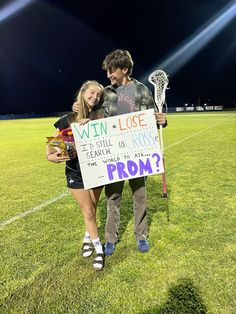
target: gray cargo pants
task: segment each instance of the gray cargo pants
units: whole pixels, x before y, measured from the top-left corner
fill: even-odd
[[[105,238],[106,242],[116,243],[118,239],[118,233],[120,218],[120,214],[119,212],[122,194],[123,189],[124,185],[124,181],[120,181],[105,186],[105,192],[107,199],[107,217],[105,229]],[[134,225],[134,235],[137,240],[142,240],[147,238],[147,215],[146,210],[147,204],[146,187],[145,185],[146,177],[139,177],[141,178],[130,179],[129,184],[131,188],[133,196]]]

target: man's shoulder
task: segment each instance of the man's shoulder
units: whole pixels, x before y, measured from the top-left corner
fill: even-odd
[[[116,92],[116,88],[115,87],[111,85],[108,85],[104,87],[104,93],[115,92]]]
[[[113,85],[110,84],[110,85],[105,86],[104,89],[105,90],[107,90],[114,89]]]
[[[142,89],[149,89],[145,84],[141,82],[136,79],[132,78],[133,81],[136,86]]]

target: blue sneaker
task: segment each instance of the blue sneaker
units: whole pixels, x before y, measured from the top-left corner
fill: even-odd
[[[112,255],[114,253],[115,249],[115,244],[108,242],[105,243],[104,251],[105,255]]]
[[[140,252],[144,253],[149,251],[149,244],[147,240],[138,240],[138,248]]]

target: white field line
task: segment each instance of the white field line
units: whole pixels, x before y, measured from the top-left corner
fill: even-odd
[[[183,139],[176,142],[170,145],[163,149],[166,150],[183,142],[191,138],[208,130],[214,127],[223,123],[227,120],[228,120],[234,116],[232,115],[223,120],[204,129],[189,136],[184,138]]]
[[[28,215],[33,213],[51,204],[56,202],[69,194],[69,192],[67,192],[59,195],[40,204],[33,208],[19,214],[5,221],[0,222],[0,228],[1,228],[9,224],[10,224],[16,220],[23,218]],[[164,150],[166,150],[187,140],[212,128],[218,125],[223,123],[227,120],[233,116],[232,114],[229,118],[228,116],[227,119],[222,120],[222,121],[212,125],[202,130],[180,140],[164,148]]]
[[[40,204],[24,212],[20,213],[17,215],[5,221],[0,222],[0,228],[1,228],[9,224],[10,224],[16,220],[20,219],[28,215],[40,210],[45,207],[51,204],[56,202],[69,194],[69,192],[67,192],[59,195]]]

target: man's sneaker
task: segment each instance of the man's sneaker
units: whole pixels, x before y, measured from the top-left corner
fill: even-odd
[[[105,243],[104,251],[105,255],[112,255],[114,253],[115,249],[115,244],[108,242]]]
[[[144,253],[149,251],[149,244],[147,240],[138,240],[138,248],[140,252]]]

